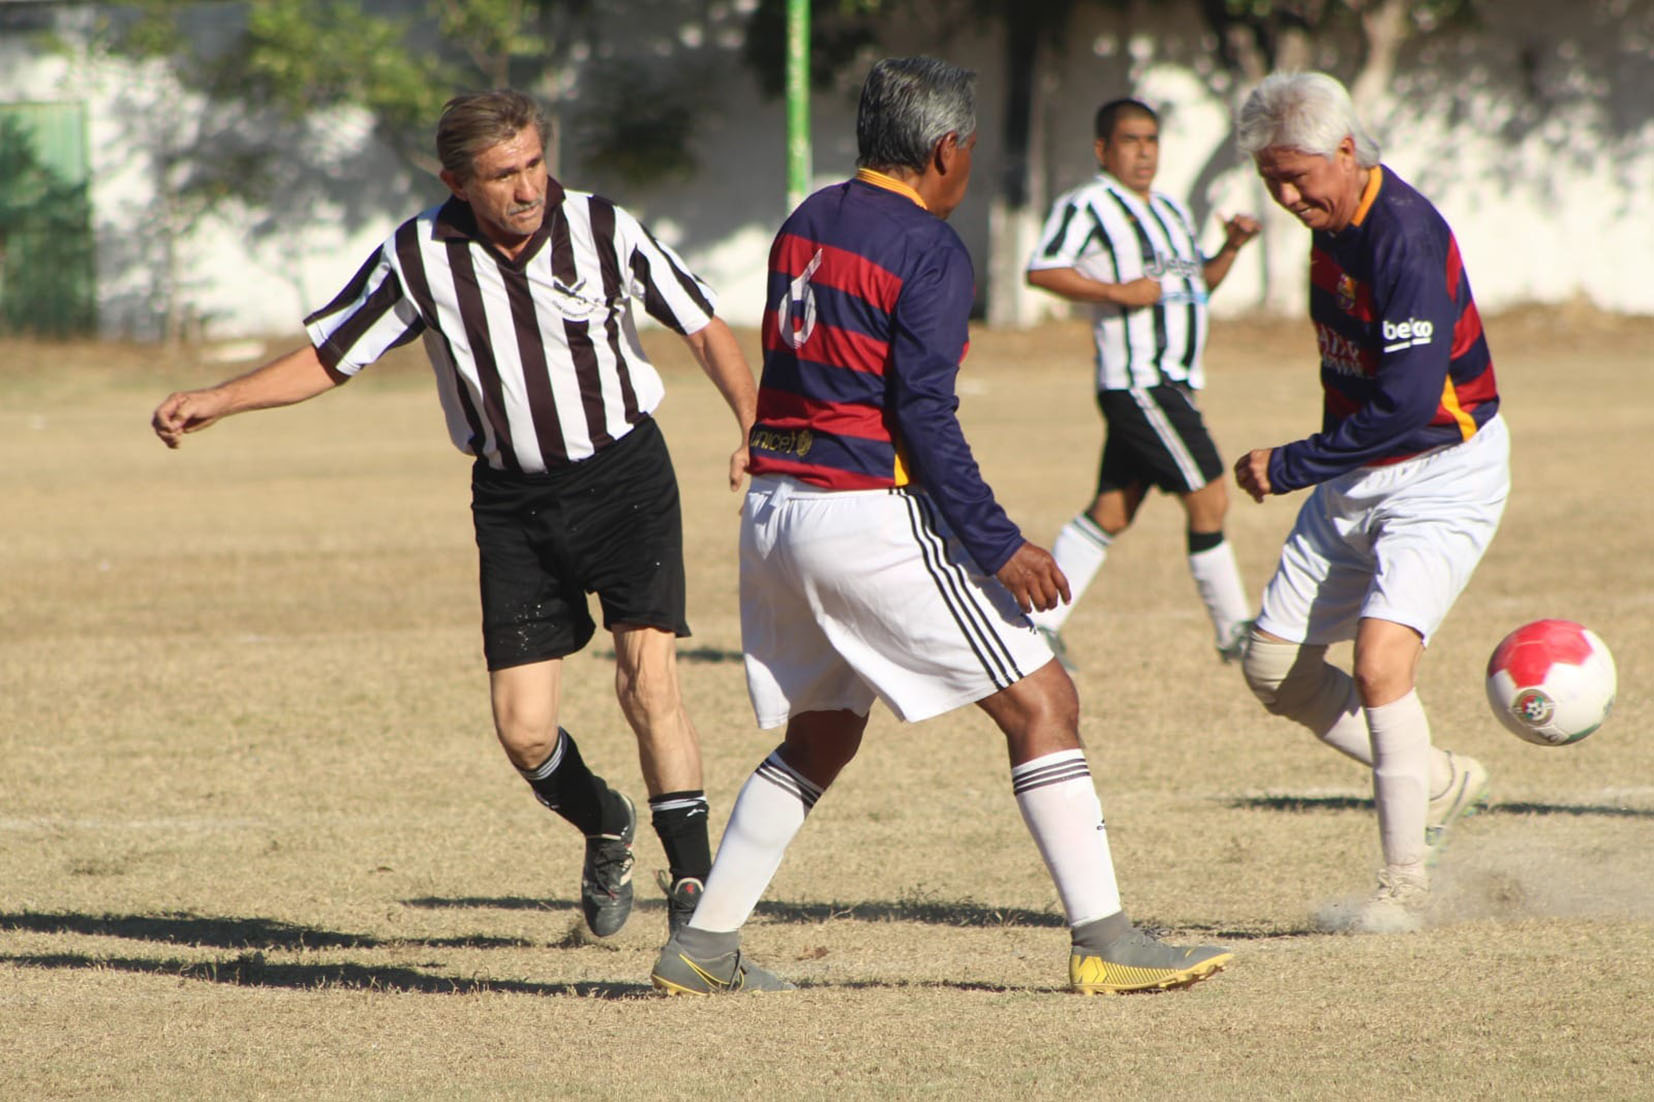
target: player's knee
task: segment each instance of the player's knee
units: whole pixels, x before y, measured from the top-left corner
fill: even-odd
[[[632,668],[617,665],[616,680],[616,694],[623,711],[631,720],[648,724],[675,715],[679,709],[681,701],[675,676],[669,668],[656,669],[650,664],[644,663]]]
[[[1295,712],[1312,685],[1315,677],[1307,666],[1320,666],[1319,655],[1313,664],[1305,662],[1301,644],[1264,639],[1254,630],[1246,650],[1242,665],[1243,676],[1252,692],[1270,713],[1296,719]]]

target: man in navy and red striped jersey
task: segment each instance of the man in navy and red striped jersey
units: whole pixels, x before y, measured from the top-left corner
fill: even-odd
[[[1047,552],[1024,541],[983,480],[956,416],[955,379],[965,350],[974,279],[969,254],[945,220],[965,195],[976,137],[972,73],[930,58],[900,58],[876,64],[862,90],[857,126],[860,168],[853,179],[811,195],[785,222],[772,248],[758,412],[749,440],[753,481],[743,511],[741,561],[742,626],[750,696],[762,727],[786,726],[784,742],[760,764],[739,794],[699,906],[661,951],[651,979],[668,993],[695,994],[791,986],[741,957],[740,932],[809,810],[857,752],[873,701],[881,698],[902,719],[915,722],[974,702],[992,717],[1007,737],[1015,798],[1057,885],[1071,928],[1070,984],[1083,994],[1185,986],[1218,971],[1231,955],[1215,947],[1166,946],[1135,929],[1123,912],[1097,796],[1078,737],[1074,685],[1024,614],[1068,598],[1067,582]]]
[[[1495,534],[1509,490],[1509,448],[1489,349],[1456,241],[1446,222],[1430,202],[1379,161],[1378,147],[1360,126],[1345,88],[1323,73],[1271,75],[1252,94],[1242,109],[1238,136],[1276,201],[1312,230],[1310,310],[1318,340],[1324,409],[1321,431],[1278,447],[1253,450],[1236,462],[1237,483],[1255,499],[1312,486],[1267,589],[1243,667],[1250,686],[1271,712],[1289,717],[1372,770],[1384,863],[1376,893],[1349,924],[1376,932],[1416,927],[1428,902],[1428,872],[1452,824],[1487,799],[1488,772],[1475,760],[1436,749],[1415,686],[1418,661]],[[1354,638],[1354,678],[1323,661],[1328,643]]]

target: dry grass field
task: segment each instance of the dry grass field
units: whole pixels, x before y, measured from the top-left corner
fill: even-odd
[[[1001,739],[975,710],[907,728],[878,712],[861,756],[816,809],[746,934],[751,953],[801,985],[795,994],[698,1001],[655,997],[646,976],[664,930],[657,841],[639,833],[639,909],[618,937],[597,944],[579,929],[579,838],[537,805],[493,743],[479,643],[465,461],[448,446],[426,368],[413,350],[315,403],[229,420],[169,454],[147,431],[148,412],[165,393],[243,369],[146,348],[4,343],[0,361],[0,1098],[574,1097],[1649,1098],[1654,1079],[1654,494],[1645,469],[1654,428],[1654,322],[1557,309],[1491,319],[1489,328],[1514,439],[1515,491],[1499,537],[1425,660],[1421,688],[1438,740],[1491,766],[1497,806],[1462,826],[1438,874],[1438,903],[1424,932],[1388,937],[1317,934],[1316,909],[1367,892],[1379,856],[1366,777],[1299,729],[1262,713],[1233,669],[1218,664],[1183,559],[1180,510],[1153,499],[1069,624],[1089,748],[1130,913],[1175,938],[1220,941],[1237,951],[1231,970],[1186,992],[1089,1001],[1064,993],[1066,936],[1052,888],[1015,811]],[[670,388],[661,414],[685,493],[692,637],[680,647],[683,681],[704,742],[715,831],[748,772],[775,742],[751,723],[739,660],[734,553],[736,499],[721,486],[733,423],[673,340],[652,338]],[[1080,327],[1068,323],[1024,334],[978,333],[962,381],[965,423],[990,482],[1031,538],[1044,544],[1089,494],[1099,434]],[[1622,697],[1609,724],[1578,747],[1548,751],[1516,741],[1487,713],[1481,667],[1507,629],[1545,615],[1587,622],[1616,650]],[[1205,408],[1225,455],[1298,437],[1318,422],[1309,327],[1227,324],[1214,333]],[[565,718],[595,766],[641,798],[634,751],[613,699],[607,640],[569,662]],[[1250,588],[1262,589],[1296,500],[1233,501],[1229,529]]]

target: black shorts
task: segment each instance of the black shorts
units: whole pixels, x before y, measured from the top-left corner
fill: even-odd
[[[595,632],[586,594],[598,594],[605,629],[620,625],[649,626],[687,636],[679,491],[667,447],[655,421],[646,418],[618,441],[588,459],[545,474],[501,473],[479,460],[472,473],[472,509],[478,550],[484,645],[488,669],[495,670],[566,656],[583,648]]]
[[[1154,486],[1167,492],[1182,494],[1197,490],[1223,474],[1223,464],[1188,387],[1176,385],[1162,385],[1145,389],[1101,391],[1097,398],[1106,426],[1106,437],[1099,470],[1097,494],[1124,489],[1135,485]]]

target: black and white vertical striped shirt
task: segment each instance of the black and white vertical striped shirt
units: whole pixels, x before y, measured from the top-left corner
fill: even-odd
[[[1027,270],[1075,268],[1085,275],[1106,283],[1124,283],[1146,276],[1161,279],[1162,299],[1153,307],[1127,308],[1099,303],[1092,308],[1098,390],[1136,389],[1172,382],[1200,388],[1204,381],[1201,356],[1209,325],[1203,255],[1197,244],[1192,218],[1180,203],[1157,191],[1146,202],[1108,173],[1100,173],[1090,181],[1056,199]]]
[[[640,347],[632,314],[632,299],[639,299],[650,316],[683,335],[707,326],[715,310],[713,292],[628,212],[602,197],[564,189],[551,181],[541,228],[515,260],[508,260],[482,236],[469,205],[454,198],[403,223],[331,302],[304,320],[323,364],[351,376],[392,348],[423,335],[453,442],[463,453],[480,456],[495,469],[536,473],[586,458],[618,439],[658,406],[665,387]]]

